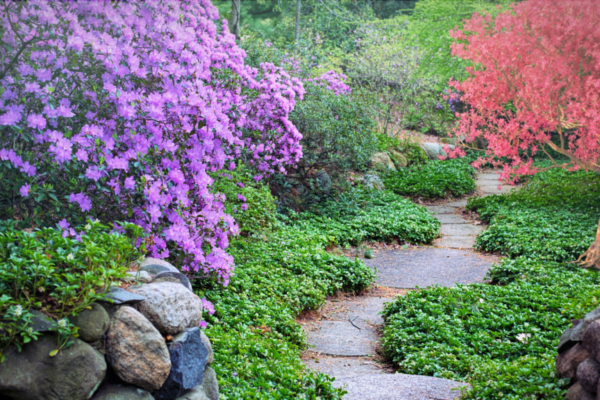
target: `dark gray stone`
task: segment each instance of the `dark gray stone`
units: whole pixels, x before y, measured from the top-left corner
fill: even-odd
[[[116,384],[112,385],[108,385],[101,388],[91,400],[154,400],[151,394],[147,391],[137,387]]]
[[[152,281],[152,283],[169,282],[179,283],[191,291],[192,291],[192,287],[188,277],[183,274],[179,272],[165,271],[166,272],[161,272],[156,275]]]
[[[211,367],[206,367],[203,378],[201,386],[204,393],[206,397],[210,400],[219,400],[219,389],[217,377],[215,372]]]
[[[557,350],[559,354],[566,351],[579,342],[572,341],[571,338],[572,331],[575,327],[571,327],[566,330],[563,333],[560,338]]]
[[[162,387],[158,390],[153,392],[153,395],[156,400],[171,400],[181,396],[187,391],[201,384],[203,379],[207,364],[209,349],[205,346],[200,337],[199,327],[194,328],[188,328],[174,337],[172,342],[168,346],[171,362],[171,370],[169,375]]]
[[[495,262],[494,258],[476,254],[472,252],[452,249],[427,248],[423,249],[380,251],[376,253],[376,258],[372,260],[364,260],[365,264],[378,270],[378,285],[399,288],[412,288],[439,285],[451,288],[457,284],[464,284],[482,282],[491,265]]]
[[[163,265],[152,264],[141,267],[140,266],[140,271],[146,272],[150,274],[151,275],[156,275],[163,272],[177,272],[179,271],[174,271],[171,269]]]
[[[425,143],[421,143],[421,147],[423,148],[430,159],[435,160],[439,160],[440,155],[441,156],[446,158],[447,154],[441,145],[437,143],[433,143],[423,142]]]
[[[315,175],[320,190],[327,193],[331,191],[332,186],[332,182],[330,177],[328,173],[327,172],[323,170],[319,170]]]
[[[57,348],[57,338],[55,334],[43,334],[35,341],[29,342],[19,354],[13,347],[7,351],[5,363],[0,364],[0,396],[21,400],[88,400],[105,377],[107,366],[103,356],[86,343],[78,339],[73,339],[73,345],[60,351],[56,356],[50,358],[49,353]]]
[[[47,332],[51,332],[51,328],[53,324],[52,319],[48,317],[40,311],[36,310],[28,310],[32,315],[30,322],[28,326],[30,329],[31,327],[34,332],[38,332],[42,333]]]
[[[164,271],[164,269],[159,270],[153,266],[158,266],[163,267],[170,271],[175,272],[180,272],[177,268],[170,263],[164,260],[150,257],[147,257],[139,264],[138,269],[149,272],[151,275],[155,275],[156,273]],[[155,273],[152,272],[154,269]]]
[[[577,380],[586,391],[596,393],[600,379],[600,363],[593,359],[589,358],[579,364],[576,373]]]
[[[576,341],[582,341],[585,333],[591,323],[599,319],[600,319],[600,307],[599,307],[588,313],[580,323],[576,326],[574,328],[571,334],[571,340]]]
[[[133,293],[119,287],[111,287],[108,292],[106,296],[107,298],[112,300],[112,304],[117,305],[128,304],[132,304],[139,303],[145,300],[143,296]]]
[[[571,386],[568,391],[566,397],[567,400],[596,400],[596,395],[593,393],[587,392],[578,382],[574,384],[576,385]]]
[[[575,378],[577,369],[580,363],[581,363],[591,356],[589,354],[581,343],[578,343],[570,349],[558,355],[555,360],[556,369],[558,378]]]
[[[70,322],[77,327],[79,327],[79,338],[87,342],[94,342],[100,340],[108,328],[110,322],[108,313],[103,307],[97,304],[92,304],[91,309],[86,309],[79,313],[78,315],[69,317]]]
[[[594,320],[586,329],[582,339],[582,344],[593,359],[600,360],[600,320]],[[579,326],[574,329],[585,324],[585,319]]]

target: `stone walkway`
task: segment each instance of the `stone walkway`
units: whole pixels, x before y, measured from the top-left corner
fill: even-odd
[[[378,270],[378,287],[364,295],[330,300],[317,317],[300,321],[307,332],[310,349],[303,355],[307,366],[336,378],[333,386],[345,388],[348,392],[344,400],[450,400],[460,397],[460,388],[468,385],[464,383],[424,376],[394,373],[379,353],[379,343],[383,321],[380,313],[387,302],[393,301],[393,296],[405,294],[407,289],[423,288],[434,285],[449,287],[459,284],[482,282],[490,266],[497,261],[496,257],[474,252],[473,247],[476,236],[483,231],[483,227],[464,217],[461,213],[466,205],[466,199],[427,207],[442,223],[441,237],[434,242],[434,246],[402,250],[374,250],[374,259],[364,260],[367,265]],[[498,190],[499,173],[484,173],[477,176],[478,192],[483,196],[510,191],[512,187],[503,186]]]

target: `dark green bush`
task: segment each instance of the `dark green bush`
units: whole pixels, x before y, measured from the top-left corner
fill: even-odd
[[[360,189],[354,189],[346,193],[340,194],[333,200],[328,201],[312,208],[311,212],[298,214],[292,213],[285,221],[306,232],[318,232],[327,236],[330,243],[344,245],[349,243],[356,244],[366,240],[377,240],[386,241],[396,238],[412,243],[431,243],[439,233],[440,223],[426,209],[390,192],[384,191],[371,191]]]
[[[383,176],[383,181],[387,188],[400,195],[415,197],[422,197],[430,199],[443,198],[449,196],[454,196],[456,197],[471,193],[476,189],[476,184],[474,179],[475,173],[475,169],[466,162],[460,159],[450,159],[442,161],[432,161],[423,165],[416,165],[394,171],[387,173]]]

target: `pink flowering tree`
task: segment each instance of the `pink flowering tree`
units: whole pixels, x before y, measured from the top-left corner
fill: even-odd
[[[256,165],[257,178],[281,171],[301,158],[300,134],[287,117],[304,91],[301,81],[271,63],[252,68],[244,64],[245,53],[237,45],[209,0],[153,0],[142,2],[55,2],[32,0],[0,3],[0,178],[10,189],[1,188],[0,207],[17,220],[29,221],[30,227],[59,223],[67,235],[77,235],[76,226],[90,217],[109,222],[126,219],[144,227],[151,234],[148,243],[151,254],[162,259],[176,253],[183,270],[215,275],[227,285],[233,260],[226,252],[228,236],[239,231],[233,218],[224,211],[225,196],[211,193],[212,180],[207,172],[234,167],[238,159]]]
[[[593,0],[563,1],[555,0],[529,0],[512,5],[509,11],[500,14],[492,20],[491,16],[476,14],[465,22],[464,29],[450,32],[456,41],[452,48],[454,55],[472,61],[472,66],[467,68],[469,76],[464,82],[451,82],[451,87],[461,94],[461,100],[469,106],[466,112],[459,114],[460,122],[454,133],[468,144],[482,137],[489,143],[485,158],[478,162],[489,161],[504,167],[502,178],[507,181],[513,181],[524,175],[534,174],[540,170],[533,166],[533,156],[543,153],[554,162],[554,167],[592,170],[600,173],[600,31],[600,2]],[[580,259],[585,266],[600,265],[600,224],[597,241]],[[551,154],[560,154],[567,162],[555,160]],[[458,149],[453,155],[460,155],[464,150]]]

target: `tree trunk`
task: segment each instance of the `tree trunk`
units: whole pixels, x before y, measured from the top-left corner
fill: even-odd
[[[296,15],[295,34],[295,41],[298,42],[300,33],[300,26],[301,6],[301,0],[296,0]]]
[[[241,6],[241,0],[232,0],[232,9],[229,21],[229,27],[230,33],[234,34],[237,40],[239,41],[241,37],[240,30]]]
[[[596,238],[594,242],[586,252],[581,255],[577,261],[578,264],[585,268],[594,267],[600,270],[600,221],[597,230]]]

